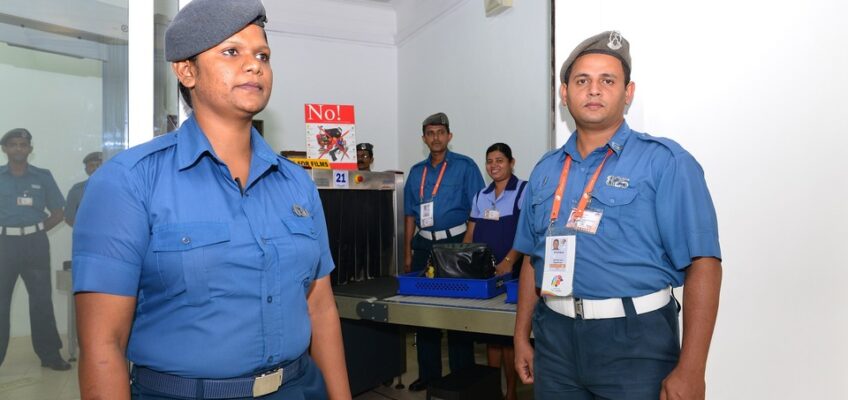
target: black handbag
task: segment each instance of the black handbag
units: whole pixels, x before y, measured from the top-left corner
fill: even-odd
[[[495,260],[491,250],[483,243],[453,243],[451,244],[434,244],[427,265],[429,270],[432,266],[434,277],[445,278],[489,279],[495,275]]]

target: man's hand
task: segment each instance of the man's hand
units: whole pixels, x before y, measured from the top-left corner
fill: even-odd
[[[534,381],[534,372],[533,368],[534,350],[528,339],[515,337],[514,341],[515,363],[515,369],[519,377],[524,384],[532,384]]]
[[[705,399],[705,382],[704,373],[699,371],[687,371],[682,369],[678,366],[663,380],[660,395],[660,400],[701,400]],[[516,363],[518,353],[516,348]]]

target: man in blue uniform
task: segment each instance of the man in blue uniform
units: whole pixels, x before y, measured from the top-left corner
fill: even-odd
[[[32,136],[28,130],[18,127],[7,132],[0,141],[2,148],[8,159],[8,163],[0,168],[0,364],[2,364],[8,347],[10,331],[10,311],[12,294],[19,275],[22,279],[28,291],[32,344],[44,367],[56,370],[68,370],[71,366],[61,358],[59,351],[62,345],[57,329],[53,310],[49,242],[46,232],[62,221],[64,200],[50,171],[29,165],[27,160],[32,150]]]
[[[481,174],[473,160],[466,156],[449,151],[448,145],[453,136],[450,130],[448,116],[440,112],[427,117],[422,124],[422,140],[431,152],[428,158],[412,166],[404,190],[405,228],[405,247],[404,272],[424,270],[432,245],[439,243],[462,243],[474,195],[485,186]],[[442,376],[441,362],[440,329],[420,328],[417,332],[417,349],[419,368],[419,379],[408,386],[411,391],[425,390],[427,382]],[[473,341],[469,335],[457,332],[448,332],[450,366],[452,373],[474,364]]]
[[[523,382],[533,382],[536,399],[704,399],[706,361],[717,312],[721,275],[720,251],[716,216],[701,168],[694,158],[674,141],[631,130],[624,118],[625,107],[634,99],[635,84],[630,81],[631,61],[628,42],[617,32],[605,32],[581,42],[562,65],[560,95],[578,127],[563,147],[544,155],[531,173],[514,247],[528,256],[521,274],[515,336],[516,367]],[[679,344],[678,306],[669,289],[685,283],[682,348]],[[529,342],[531,326],[535,336],[535,353]]]
[[[360,171],[371,171],[371,165],[373,162],[373,145],[369,143],[360,143],[356,145],[357,163],[357,169]]]
[[[77,183],[69,190],[67,198],[67,205],[65,208],[65,221],[69,226],[73,226],[75,222],[76,216],[88,179]],[[91,176],[102,163],[102,152],[98,151],[96,152],[92,152],[86,155],[83,160],[85,171],[88,176]]]

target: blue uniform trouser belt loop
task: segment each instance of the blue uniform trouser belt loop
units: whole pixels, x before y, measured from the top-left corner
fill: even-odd
[[[11,236],[23,236],[38,232],[44,230],[44,226],[42,222],[28,226],[18,227],[0,227],[0,235]]]
[[[224,379],[202,379],[186,378],[159,372],[144,367],[134,366],[132,375],[135,383],[147,388],[167,395],[193,398],[212,399],[225,399],[251,397],[258,397],[275,392],[289,381],[300,376],[308,361],[307,355],[303,354],[295,360],[281,364],[267,371],[254,376]]]
[[[461,224],[446,230],[439,231],[435,231],[419,230],[418,234],[426,239],[431,240],[444,240],[444,239],[457,236],[466,232],[467,228],[465,223]]]

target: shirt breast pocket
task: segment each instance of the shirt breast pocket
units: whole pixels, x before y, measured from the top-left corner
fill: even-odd
[[[618,238],[622,236],[629,218],[637,218],[634,202],[639,193],[637,189],[632,187],[626,188],[616,188],[607,186],[603,186],[593,191],[592,195],[593,201],[589,208],[602,208],[603,214],[597,233],[600,236],[607,238]]]
[[[210,275],[215,272],[222,248],[230,241],[230,231],[227,223],[200,222],[198,223],[170,224],[154,228],[151,240],[152,249],[156,257],[157,271],[169,298],[183,296],[187,304],[195,306],[204,304],[210,300]]]
[[[536,234],[543,236],[547,234],[547,230],[550,224],[550,216],[553,205],[553,197],[555,190],[554,186],[549,188],[542,188],[533,194],[531,201],[531,207],[533,211],[534,220],[532,221]]]
[[[277,250],[281,265],[285,268],[290,268],[291,276],[306,288],[310,286],[318,266],[319,258],[318,230],[312,217],[292,217],[281,217],[282,226],[276,231],[272,240]],[[285,270],[284,274],[288,275]]]

